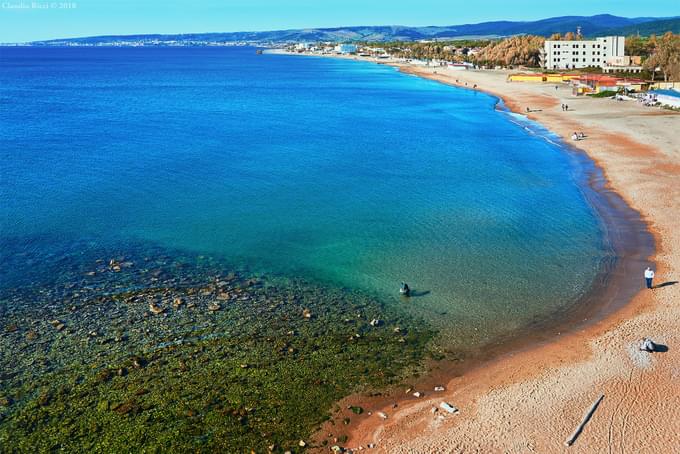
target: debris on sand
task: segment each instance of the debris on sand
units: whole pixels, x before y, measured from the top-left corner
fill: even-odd
[[[458,412],[459,411],[458,408],[455,407],[446,402],[441,402],[440,405],[440,407],[446,411],[451,414],[454,414]]]

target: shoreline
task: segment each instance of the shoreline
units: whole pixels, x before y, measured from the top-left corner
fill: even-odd
[[[572,373],[580,364],[598,361],[592,344],[600,343],[625,322],[638,319],[641,315],[654,313],[655,305],[647,292],[641,291],[640,279],[633,273],[647,254],[639,250],[636,258],[625,255],[603,278],[599,289],[591,289],[576,305],[577,312],[589,314],[586,319],[573,325],[578,317],[559,321],[553,325],[554,329],[566,328],[566,333],[559,337],[543,335],[540,341],[532,344],[524,340],[489,357],[482,359],[458,373],[450,369],[418,382],[426,398],[416,399],[391,396],[369,402],[374,410],[390,414],[389,419],[379,422],[375,416],[364,417],[349,429],[349,447],[374,445],[385,452],[412,452],[419,449],[453,451],[483,449],[488,450],[509,449],[512,442],[496,433],[487,433],[489,424],[476,420],[479,415],[479,404],[489,392],[501,394],[519,386],[536,383],[551,373],[549,366]],[[616,205],[617,196],[627,209],[635,213],[646,234],[654,238],[649,252],[653,260],[667,255],[663,246],[667,239],[655,225],[654,218],[639,207],[634,198],[611,179],[608,163],[587,147],[569,145],[569,134],[549,121],[541,121],[541,115],[525,115],[521,108],[522,100],[508,92],[483,86],[475,77],[480,71],[465,71],[439,75],[436,69],[349,57],[355,59],[393,66],[404,73],[458,87],[482,91],[498,98],[510,111],[524,116],[559,136],[564,146],[588,159],[594,167],[589,176],[588,188],[598,197],[607,198],[607,204]],[[546,435],[535,437],[525,447],[541,446],[540,451],[561,451],[564,447]],[[449,401],[469,416],[443,417],[431,412],[443,400]],[[586,405],[573,405],[573,395],[553,396],[552,402],[570,407],[560,413],[579,413]],[[517,368],[522,371],[520,377],[513,369],[509,379],[488,378],[489,373]],[[539,111],[558,105],[558,101],[542,94]],[[432,385],[447,376],[446,393],[431,393]],[[622,232],[610,231],[616,221],[602,218],[606,234],[616,236]],[[674,267],[661,261],[657,266],[657,274],[671,274]],[[627,290],[633,292],[622,298],[618,287],[625,282],[634,283]],[[617,417],[615,409],[610,418],[608,445],[612,447],[612,428]],[[510,424],[511,429],[503,428],[500,432],[508,436],[518,436],[519,428]],[[622,242],[627,244],[623,238],[609,238],[618,255]],[[596,452],[602,449],[581,441],[580,448]],[[635,139],[623,137],[624,146],[636,149]],[[658,441],[659,450],[668,448],[674,440]],[[569,129],[578,131],[588,129],[568,122]],[[601,205],[593,207],[600,217],[606,217]],[[585,303],[598,300],[597,308],[594,312]],[[341,403],[357,404],[356,395]],[[653,147],[644,154],[664,154]],[[473,391],[474,397],[463,397],[463,390]],[[448,426],[446,438],[437,434]],[[593,202],[592,195],[584,194],[589,203]],[[617,379],[601,373],[599,378]],[[468,426],[464,431],[455,430],[462,425]],[[623,421],[625,425],[630,417],[628,412]],[[478,432],[469,431],[473,423]],[[455,76],[464,82],[454,83]],[[622,450],[625,442],[622,437],[620,443]],[[566,427],[560,431],[566,437]],[[522,419],[518,414],[511,419]],[[500,409],[486,408],[492,412]],[[574,428],[578,418],[574,416]],[[543,415],[538,411],[534,417]]]

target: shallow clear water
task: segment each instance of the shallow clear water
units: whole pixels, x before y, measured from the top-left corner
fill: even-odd
[[[276,55],[256,55],[253,48],[5,48],[0,51],[0,140],[0,218],[4,255],[13,255],[12,267],[1,270],[1,286],[8,287],[42,279],[37,264],[16,258],[82,239],[106,245],[140,241],[219,257],[260,272],[302,277],[317,282],[361,290],[403,306],[433,322],[449,338],[463,342],[488,340],[573,304],[589,287],[608,251],[598,219],[579,188],[584,174],[572,155],[538,134],[531,134],[509,115],[495,110],[495,98],[398,73],[391,67],[340,60]],[[396,295],[401,280],[407,281],[418,295],[405,302]]]

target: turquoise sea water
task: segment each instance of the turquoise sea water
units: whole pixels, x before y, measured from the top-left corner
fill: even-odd
[[[84,240],[102,246],[142,242],[221,258],[257,272],[300,277],[334,287],[349,287],[399,305],[429,320],[453,343],[483,342],[570,306],[586,291],[611,252],[603,237],[601,224],[582,192],[583,170],[571,154],[545,138],[546,132],[529,133],[520,120],[494,109],[497,99],[481,93],[453,88],[399,73],[391,67],[340,60],[277,55],[256,55],[253,48],[3,48],[0,69],[0,217],[4,262],[0,286],[8,288],[54,278],[54,270],[43,271],[43,257],[57,262],[62,246]],[[416,295],[407,301],[396,295],[401,280],[408,282]]]

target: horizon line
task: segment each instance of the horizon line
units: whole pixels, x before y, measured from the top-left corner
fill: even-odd
[[[457,27],[490,23],[504,22],[521,24],[559,18],[591,18],[601,16],[608,16],[629,19],[652,18],[656,20],[664,20],[680,18],[680,15],[676,16],[638,16],[632,17],[622,16],[618,16],[608,13],[601,13],[588,16],[574,15],[554,16],[533,20],[492,20],[477,22],[471,22],[458,24],[426,25],[375,24],[328,26],[314,27],[280,28],[253,30],[219,31],[179,32],[150,32],[130,33],[120,34],[112,33],[51,38],[26,41],[16,41],[0,42],[0,45],[15,44],[28,44],[54,41],[114,37],[147,36],[175,36],[205,34],[226,34],[280,32],[307,30],[326,30],[371,27],[390,27],[413,28],[420,28]]]

